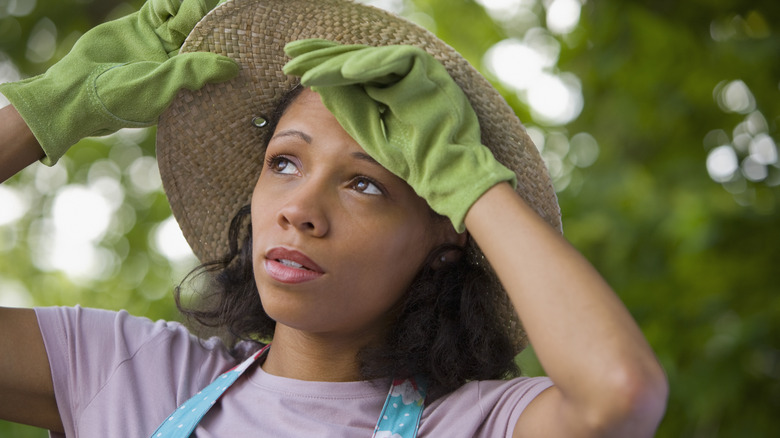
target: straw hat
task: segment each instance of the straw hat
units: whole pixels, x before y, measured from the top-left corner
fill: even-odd
[[[561,230],[559,205],[548,172],[538,152],[513,111],[495,89],[458,53],[425,29],[382,10],[344,0],[231,0],[209,12],[191,32],[182,48],[181,52],[210,51],[229,56],[241,64],[239,77],[225,83],[208,85],[197,91],[182,91],[158,122],[157,151],[161,177],[175,217],[195,255],[203,262],[215,260],[228,252],[228,230],[231,220],[242,206],[249,204],[254,186],[263,164],[264,140],[270,133],[252,121],[270,116],[277,100],[296,83],[296,78],[285,76],[281,68],[289,60],[282,49],[287,42],[307,38],[323,38],[347,44],[389,45],[394,44],[411,44],[425,49],[443,64],[468,97],[479,118],[483,143],[490,148],[498,160],[518,175],[517,191],[554,229]]]

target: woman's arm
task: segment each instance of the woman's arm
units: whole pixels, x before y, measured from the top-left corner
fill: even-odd
[[[107,135],[123,128],[152,126],[181,89],[197,90],[208,83],[225,81],[237,76],[239,68],[237,63],[228,57],[208,52],[178,53],[187,34],[218,0],[148,0],[138,12],[97,26],[85,33],[66,55],[42,74],[19,81],[0,83],[0,91],[15,108],[4,110],[0,147],[0,180],[4,180],[33,160],[44,156],[26,147],[31,130],[45,155],[45,164],[54,164],[73,145],[85,137]],[[18,127],[20,113],[29,128],[12,131],[5,126],[6,118]],[[30,153],[19,155],[13,146]],[[21,141],[26,143],[7,145],[8,141]],[[24,136],[18,140],[12,136]]]
[[[125,127],[152,126],[180,89],[197,89],[208,83],[228,80],[238,75],[238,64],[229,58],[208,52],[177,54],[188,32],[216,4],[218,0],[148,0],[137,13],[100,25],[85,33],[67,55],[43,74],[22,81],[0,83],[0,91],[12,104],[0,109],[0,183],[35,161],[45,157],[52,164],[72,145],[87,136],[105,135]],[[0,418],[59,431],[64,430],[54,395],[50,366],[35,312],[31,309],[0,309]],[[100,86],[88,80],[101,74]]]
[[[62,432],[63,428],[55,398],[50,367],[43,340],[34,310],[30,309],[0,308],[0,418],[11,421]]]
[[[43,157],[44,153],[36,139],[27,125],[17,111],[11,104],[0,109],[0,182],[4,181],[29,165]]]
[[[543,367],[556,385],[536,398],[520,418],[514,432],[514,437],[603,437],[651,437],[664,413],[668,389],[665,375],[639,328],[620,300],[590,264],[533,211],[523,201],[508,184],[502,183],[489,190],[471,207],[465,219],[467,228],[493,266],[512,300]]]

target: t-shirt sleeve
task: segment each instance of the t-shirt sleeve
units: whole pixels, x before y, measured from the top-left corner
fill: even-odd
[[[56,400],[65,431],[67,436],[148,436],[178,405],[207,384],[217,375],[234,362],[217,340],[200,342],[180,324],[134,317],[123,311],[117,312],[77,307],[35,308],[50,364]]]
[[[430,437],[444,436],[495,437],[512,437],[514,427],[525,409],[539,394],[554,384],[548,377],[521,377],[506,381],[477,381],[468,383],[452,393],[433,402],[424,412],[419,435]]]

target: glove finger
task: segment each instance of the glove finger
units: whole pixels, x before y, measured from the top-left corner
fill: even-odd
[[[365,46],[356,45],[344,46],[338,45],[319,49],[315,49],[314,44],[307,47],[315,50],[307,52],[301,52],[284,66],[283,71],[286,74],[305,77],[309,80],[315,80],[318,76],[327,74],[335,78],[341,77],[340,71],[340,65],[343,61],[354,53],[359,52],[365,48]],[[309,73],[316,69],[320,73]],[[292,46],[293,51],[299,47]],[[331,85],[341,85],[335,83]]]
[[[307,53],[317,50],[321,50],[337,46],[341,46],[337,43],[323,39],[306,39],[302,40],[291,41],[285,45],[284,50],[287,55],[292,58],[296,58]]]
[[[421,49],[415,47],[395,46],[372,47],[368,46],[335,46],[329,42],[325,42],[331,45],[308,44],[304,47],[308,52],[299,51],[297,46],[291,48],[296,51],[297,57],[288,63],[284,72],[301,76],[303,85],[312,86],[318,85],[325,86],[335,86],[361,83],[365,84],[382,85],[392,84],[405,76],[418,64],[420,59],[430,56]]]
[[[307,69],[301,77],[301,83],[306,86],[341,86],[359,84],[364,83],[362,81],[350,78],[344,76],[342,69],[345,60],[350,59],[356,52],[349,52],[337,56],[329,57],[321,57],[312,61],[311,65],[306,66]]]
[[[399,78],[396,76],[379,78],[375,81],[366,80],[362,78],[354,78],[344,75],[343,66],[348,60],[360,55],[364,49],[348,52],[332,56],[305,56],[305,61],[300,64],[301,69],[296,73],[302,73],[301,79],[301,83],[306,86],[340,86],[360,84],[365,85],[369,84],[380,85],[391,83]]]
[[[415,66],[426,61],[430,56],[422,49],[412,46],[381,46],[362,51],[359,55],[344,59],[342,74],[346,77],[361,82],[389,83],[407,75]]]
[[[138,19],[142,24],[153,29],[160,41],[166,53],[176,53],[188,35],[194,27],[210,10],[205,0],[149,0],[141,8]]]
[[[112,116],[132,124],[146,125],[155,123],[158,117],[183,88],[195,90],[210,82],[221,82],[235,77],[238,73],[238,66],[232,59],[211,53],[198,52],[179,55],[163,63],[143,61],[117,66],[106,71],[95,79],[95,94],[102,105]]]
[[[447,137],[453,142],[461,144],[477,144],[481,143],[478,119],[467,97],[463,91],[451,77],[444,66],[422,49],[407,46],[400,48],[392,48],[364,53],[363,57],[344,67],[345,75],[351,74],[368,77],[382,75],[388,80],[395,76],[395,81],[380,85],[370,83],[366,84],[366,92],[370,97],[388,108],[386,120],[390,126],[397,124],[407,126],[418,125],[424,122],[432,128],[424,131],[431,135]],[[373,67],[378,63],[388,65],[379,67]]]
[[[181,5],[175,15],[169,19],[166,26],[167,30],[166,36],[169,36],[171,43],[179,48],[183,43],[186,38],[195,26],[210,10],[204,0],[175,0],[181,1]]]
[[[176,77],[180,78],[184,88],[192,90],[198,89],[202,87],[207,83],[214,83],[227,81],[237,76],[239,72],[240,68],[237,62],[231,58],[213,53],[207,52],[193,52],[178,55],[165,62],[175,73]]]
[[[364,51],[361,56],[347,60],[342,68],[343,75],[358,82],[367,84],[367,90],[372,97],[389,106],[408,105],[431,99],[450,100],[451,105],[440,106],[440,108],[450,108],[455,104],[458,108],[464,103],[465,95],[460,88],[452,79],[444,66],[421,48],[409,46],[388,46]]]
[[[371,97],[369,97],[361,85],[338,86],[312,87],[313,90],[319,93],[325,106],[334,114],[338,114],[337,119],[346,132],[373,158],[384,167],[400,178],[407,180],[410,174],[410,165],[403,150],[393,145],[388,143],[383,117],[382,110]]]

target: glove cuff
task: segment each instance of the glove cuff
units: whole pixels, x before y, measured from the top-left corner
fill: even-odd
[[[41,75],[20,81],[0,84],[0,91],[14,107],[25,122],[39,143],[45,154],[41,162],[48,166],[54,165],[69,147],[61,145],[53,133],[55,123],[49,119],[46,108],[53,106],[48,102],[39,102],[32,94],[27,92],[30,86],[43,79]]]
[[[58,83],[44,74],[20,81],[0,84],[0,90],[14,107],[28,126],[46,155],[40,162],[51,167],[63,156],[70,147],[85,137],[105,135],[115,132],[123,126],[132,126],[130,122],[119,119],[108,112],[98,98],[94,89],[94,81],[96,74],[90,75],[86,82],[90,85]],[[138,127],[150,125],[138,123]]]
[[[455,148],[462,148],[460,159],[455,160],[437,171],[429,171],[412,174],[427,175],[426,180],[409,182],[411,186],[422,188],[418,194],[426,200],[434,211],[449,218],[457,232],[461,233],[465,231],[464,219],[473,204],[488,190],[499,183],[508,182],[516,189],[517,179],[515,173],[497,161],[486,146],[478,145],[448,145]]]

